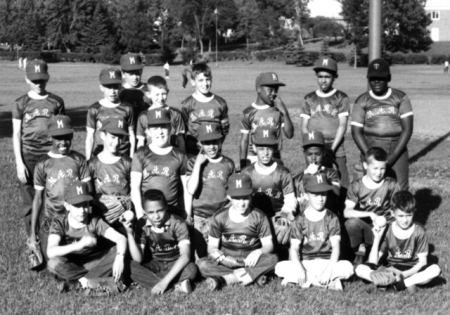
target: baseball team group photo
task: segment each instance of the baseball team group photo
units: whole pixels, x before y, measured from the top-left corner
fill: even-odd
[[[367,55],[356,51],[356,41],[347,63],[323,36],[319,44],[298,43],[298,64],[273,60],[259,60],[249,53],[250,60],[219,61],[217,53],[198,52],[155,62],[141,51],[132,50],[120,52],[115,63],[52,62],[43,54],[34,58],[17,48],[11,60],[0,60],[0,129],[1,163],[0,194],[0,274],[2,279],[0,309],[3,314],[121,313],[144,314],[446,314],[450,299],[446,276],[450,260],[448,222],[450,164],[448,105],[450,81],[441,64],[398,65],[382,46],[392,48],[378,31],[381,27],[380,0],[371,0]],[[321,47],[317,54],[304,52],[305,47]],[[340,2],[344,11],[351,1]]]

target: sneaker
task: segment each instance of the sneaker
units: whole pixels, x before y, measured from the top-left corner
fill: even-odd
[[[334,291],[338,291],[342,292],[343,290],[343,288],[342,283],[340,279],[336,279],[334,280],[328,284],[327,289],[334,290]]]
[[[265,275],[261,275],[261,276],[257,278],[256,283],[260,288],[264,287],[267,282],[267,276]]]
[[[406,287],[409,292],[409,293],[413,294],[417,293],[418,288],[417,287],[416,285],[411,285],[413,286]]]
[[[96,297],[116,295],[116,294],[120,293],[119,288],[115,281],[113,277],[107,278],[98,278],[88,279],[88,287],[82,289],[78,292],[81,296],[88,297]],[[122,287],[123,284],[120,283]]]
[[[206,283],[207,287],[210,291],[214,291],[219,290],[223,285],[224,287],[224,282],[221,277],[209,277],[206,279]]]
[[[70,291],[75,290],[81,289],[81,285],[78,280],[75,280],[71,281],[63,281],[58,283],[57,285],[57,289],[60,294],[65,293]]]
[[[183,281],[178,283],[174,286],[174,291],[179,292],[183,292],[181,293],[189,294],[193,292],[192,287],[189,279],[187,279]]]

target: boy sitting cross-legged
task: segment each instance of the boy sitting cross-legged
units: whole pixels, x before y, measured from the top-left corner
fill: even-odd
[[[290,261],[283,261],[278,263],[275,270],[276,275],[284,279],[282,283],[284,286],[288,283],[297,283],[303,288],[307,288],[313,285],[339,291],[343,290],[341,280],[349,279],[353,274],[353,266],[349,261],[339,260],[341,235],[339,221],[336,215],[325,208],[327,192],[332,189],[324,174],[319,174],[309,177],[304,188],[308,196],[308,206],[304,212],[292,223],[291,230]]]
[[[416,210],[416,204],[413,195],[407,191],[398,191],[392,198],[392,208],[391,212],[395,221],[384,228],[377,227],[373,229],[374,240],[368,262],[364,264],[360,264],[355,271],[358,276],[377,285],[380,285],[376,277],[376,270],[383,270],[392,273],[391,277],[396,279],[394,285],[394,289],[401,290],[406,288],[413,293],[417,290],[416,285],[422,285],[428,283],[432,280],[440,275],[441,271],[440,267],[435,264],[429,265],[427,258],[429,252],[428,243],[428,237],[423,226],[413,221],[413,217]]]

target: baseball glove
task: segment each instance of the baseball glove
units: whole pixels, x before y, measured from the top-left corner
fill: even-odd
[[[225,256],[223,252],[218,249],[216,249],[209,253],[208,257],[210,260],[220,262]]]
[[[116,223],[120,218],[123,213],[128,210],[131,210],[131,201],[130,197],[126,196],[102,195],[97,203],[101,210],[103,216],[107,223],[112,224]]]
[[[376,286],[388,286],[395,283],[396,282],[396,278],[395,273],[391,270],[383,268],[384,269],[379,269],[374,271],[370,273],[370,277],[373,282]]]
[[[30,252],[28,257],[30,270],[34,270],[36,269],[44,263],[44,259],[40,245],[40,241],[36,241],[36,242],[33,241],[29,238],[27,238],[26,244],[29,251]]]
[[[275,223],[274,229],[275,227],[275,232],[277,239],[278,244],[282,245],[286,245],[289,243],[290,239],[290,226],[284,226],[276,224]]]

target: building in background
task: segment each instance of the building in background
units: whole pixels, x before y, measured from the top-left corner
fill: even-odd
[[[425,6],[425,10],[430,17],[432,22],[428,27],[430,31],[430,36],[433,41],[436,42],[450,41],[450,0],[428,0]]]

